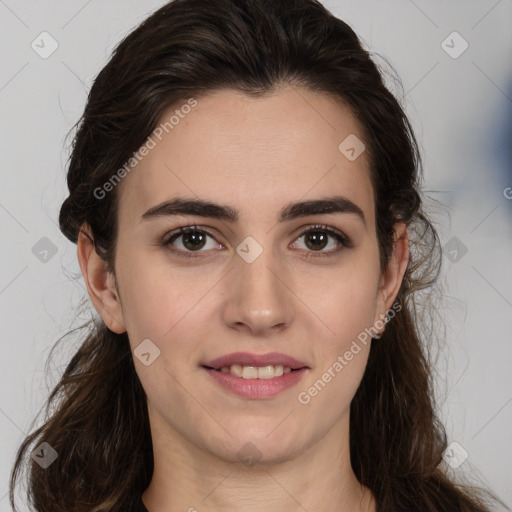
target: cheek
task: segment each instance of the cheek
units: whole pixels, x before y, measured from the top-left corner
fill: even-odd
[[[307,382],[298,391],[297,401],[303,405],[310,414],[322,418],[321,424],[332,425],[348,412],[350,404],[359,386],[364,374],[372,341],[370,333],[364,330],[371,326],[375,312],[374,290],[369,287],[357,286],[348,279],[337,291],[330,296],[330,300],[325,300],[322,311],[332,332],[319,339],[317,351],[318,363]]]
[[[134,340],[149,338],[160,344],[173,336],[183,323],[187,323],[188,317],[196,314],[197,305],[204,301],[205,292],[213,285],[212,276],[198,276],[197,272],[176,269],[172,269],[169,265],[134,260],[124,267],[119,266],[120,284],[123,302],[123,314],[129,337]]]
[[[322,280],[323,289],[314,298],[312,294],[309,299],[315,306],[315,311],[328,329],[322,329],[325,333],[318,341],[317,348],[318,364],[306,385],[300,391],[304,392],[299,402],[326,415],[326,421],[331,414],[331,421],[346,408],[352,399],[359,385],[364,373],[371,343],[370,333],[364,330],[372,326],[376,310],[376,297],[378,282],[378,268],[372,259],[358,258],[358,262],[345,267],[328,280]],[[310,405],[305,404],[310,401]]]
[[[358,257],[359,261],[353,264],[348,264],[335,274],[324,280],[315,295],[310,295],[309,300],[326,326],[325,347],[325,353],[332,357],[333,353],[343,353],[357,337],[373,324],[377,306],[378,268],[369,258],[367,262]]]
[[[359,343],[355,345],[350,344],[347,350],[329,359],[329,363],[312,375],[310,381],[298,391],[297,400],[307,417],[318,418],[317,422],[321,429],[328,429],[333,425],[349,414],[351,403],[364,375],[370,347],[370,343],[366,345]],[[312,429],[319,428],[312,425]],[[346,358],[350,353],[350,359]]]

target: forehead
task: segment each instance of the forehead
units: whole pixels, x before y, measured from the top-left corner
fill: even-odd
[[[293,201],[312,199],[337,194],[343,195],[359,205],[371,223],[373,215],[373,196],[366,150],[355,161],[348,158],[339,147],[343,141],[363,140],[363,136],[356,120],[349,108],[326,95],[300,88],[288,87],[257,99],[236,91],[222,90],[198,98],[193,108],[182,108],[186,103],[175,105],[162,116],[159,126],[167,122],[167,130],[160,130],[159,136],[152,135],[153,146],[120,184],[119,217],[124,222],[135,223],[148,208],[177,196],[194,197],[232,205],[240,212],[240,219],[254,215],[260,217],[275,214],[283,205]]]

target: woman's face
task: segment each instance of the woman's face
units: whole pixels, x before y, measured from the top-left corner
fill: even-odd
[[[177,436],[202,451],[231,461],[256,459],[265,462],[289,460],[328,435],[348,435],[349,405],[363,376],[371,341],[364,334],[392,304],[402,275],[386,279],[380,275],[373,196],[367,154],[361,145],[362,133],[348,109],[322,94],[289,87],[257,100],[233,91],[219,91],[200,98],[192,109],[175,106],[161,118],[164,123],[177,109],[181,113],[169,129],[153,139],[156,144],[119,185],[119,228],[115,265],[120,302],[106,305],[130,338],[136,370],[147,395],[152,427],[162,435]],[[156,206],[178,200],[210,203],[213,207],[196,206],[196,213],[162,207],[154,214]],[[235,353],[247,353],[249,360],[237,355],[209,370],[204,366],[216,359]],[[337,200],[335,209],[323,207],[316,201]],[[260,368],[278,363],[298,369]],[[179,229],[196,225],[189,234],[178,234]],[[294,358],[294,365],[275,353]],[[263,358],[251,362],[251,355]]]

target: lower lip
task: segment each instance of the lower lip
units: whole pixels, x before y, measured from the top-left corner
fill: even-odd
[[[275,396],[298,383],[308,368],[297,369],[278,377],[267,379],[246,379],[227,373],[203,367],[208,374],[218,383],[224,388],[239,396],[247,398],[256,399],[269,398]]]

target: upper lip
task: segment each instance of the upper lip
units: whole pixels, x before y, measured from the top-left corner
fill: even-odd
[[[203,365],[211,368],[218,369],[236,364],[244,366],[255,366],[259,367],[273,365],[280,365],[294,369],[299,369],[307,366],[306,364],[290,356],[280,353],[275,352],[264,354],[256,354],[245,352],[237,352],[222,356],[207,362]]]

